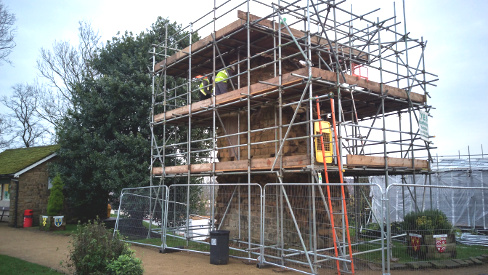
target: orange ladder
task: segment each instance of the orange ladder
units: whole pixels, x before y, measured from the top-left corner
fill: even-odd
[[[338,140],[337,135],[337,129],[335,117],[334,102],[333,95],[329,95],[330,100],[332,117],[333,124],[334,140],[339,171],[341,187],[341,192],[343,212],[345,223],[347,238],[349,254],[351,265],[351,270],[352,274],[355,274],[354,267],[351,244],[347,211],[343,178],[343,173],[341,164],[341,160],[339,152]],[[337,270],[339,275],[341,274],[340,264],[338,259],[339,255],[338,254],[337,241],[336,228],[334,222],[334,214],[331,201],[331,195],[328,175],[327,164],[325,157],[325,151],[323,135],[322,131],[322,127],[319,127],[320,131],[321,150],[322,150],[325,177],[329,212],[333,236],[334,250],[336,261]],[[316,102],[318,119],[321,120],[319,100],[317,98]]]

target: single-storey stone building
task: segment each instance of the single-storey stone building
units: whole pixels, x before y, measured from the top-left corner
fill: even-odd
[[[8,220],[9,226],[18,227],[22,227],[24,211],[28,209],[33,210],[33,227],[39,224],[39,215],[46,213],[49,194],[50,184],[50,180],[48,170],[49,164],[56,160],[56,150],[60,147],[57,145],[12,149],[6,150],[0,154],[0,209],[8,207],[8,211],[1,221],[5,221],[8,213]]]

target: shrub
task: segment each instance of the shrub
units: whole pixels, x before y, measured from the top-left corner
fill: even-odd
[[[407,214],[404,218],[402,226],[405,231],[413,232],[426,235],[441,234],[451,233],[453,229],[452,225],[448,220],[446,215],[442,211],[438,210],[424,210],[426,211],[412,212]]]
[[[52,183],[52,187],[51,189],[47,207],[47,214],[50,216],[60,215],[63,210],[64,202],[63,188],[63,184],[61,178],[59,174],[57,174],[53,179]]]
[[[131,255],[128,255],[124,254],[126,255],[121,255],[115,260],[107,265],[107,270],[109,274],[122,275],[139,275],[143,274],[142,260],[135,258]]]
[[[126,268],[135,272],[140,269],[142,271],[141,261],[137,259],[133,259],[133,251],[130,250],[128,244],[123,242],[119,234],[114,234],[105,228],[103,224],[97,221],[83,225],[79,224],[71,242],[71,249],[66,266],[70,269],[74,268],[76,274],[112,274],[112,269],[117,272]],[[141,273],[124,273],[127,274],[143,274]],[[109,265],[114,266],[109,268]]]

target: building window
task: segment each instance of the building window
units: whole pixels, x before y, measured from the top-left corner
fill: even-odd
[[[0,189],[1,189],[0,200],[8,200],[6,201],[10,200],[10,193],[9,184],[1,184],[1,188]]]
[[[52,179],[50,176],[48,179],[48,190],[50,190],[51,189],[53,185],[52,183]]]

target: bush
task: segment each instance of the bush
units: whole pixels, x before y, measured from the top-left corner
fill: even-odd
[[[407,214],[404,218],[403,225],[402,223],[403,230],[420,234],[429,235],[440,234],[444,234],[451,233],[453,229],[452,225],[448,220],[446,215],[442,211],[438,210],[424,210],[426,211],[412,212]]]
[[[57,174],[53,179],[52,183],[52,187],[51,189],[47,207],[47,214],[50,216],[60,215],[63,210],[64,203],[63,184],[61,178],[59,174]]]
[[[106,229],[104,225],[97,221],[83,225],[79,224],[71,242],[71,249],[66,266],[70,269],[74,268],[76,274],[143,274],[137,272],[142,271],[142,265],[140,260],[133,258],[133,251],[129,249],[129,245],[123,242],[119,234],[113,235],[110,231]],[[120,271],[126,273],[116,273]]]
[[[109,274],[122,275],[138,275],[143,274],[143,271],[142,262],[140,259],[132,257],[131,255],[120,255],[116,260],[112,262],[107,265],[107,269]]]

